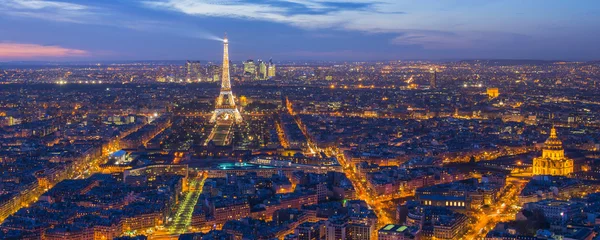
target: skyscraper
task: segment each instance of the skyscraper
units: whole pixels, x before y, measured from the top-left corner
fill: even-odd
[[[220,78],[222,70],[220,66],[214,65],[209,65],[205,68],[207,68],[207,81],[217,82]]]
[[[436,69],[432,68],[430,70],[430,88],[434,89],[437,88],[437,76]]]
[[[261,80],[265,80],[269,77],[268,76],[267,66],[264,61],[260,60],[259,61],[259,77]]]
[[[228,52],[228,40],[226,36],[223,41],[224,45],[224,50],[222,70],[221,79],[222,80],[220,93],[218,97],[217,97],[215,110],[210,120],[211,123],[222,121],[227,122],[232,120],[237,123],[241,123],[243,121],[240,113],[236,106],[233,95],[231,87],[230,78],[229,59]]]
[[[243,75],[251,79],[255,79],[257,75],[256,66],[253,60],[251,58],[243,63],[244,67],[244,71]]]
[[[270,77],[268,78],[276,76],[276,67],[274,63],[273,65],[272,59],[269,60],[268,71],[268,75],[266,76]]]
[[[187,60],[186,63],[185,68],[186,66],[186,80],[191,81],[199,81],[201,77],[201,66],[199,61],[193,61]]]

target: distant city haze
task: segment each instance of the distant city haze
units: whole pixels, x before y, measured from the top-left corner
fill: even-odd
[[[465,59],[529,59],[583,61],[597,60],[600,53],[600,23],[598,16],[600,12],[600,2],[592,0],[569,1],[551,0],[471,0],[457,1],[435,0],[410,1],[404,0],[275,0],[269,1],[247,0],[147,0],[122,1],[79,0],[0,0],[0,61],[78,61],[167,60],[221,60],[220,36],[227,32],[231,42],[231,59],[237,61],[249,59],[308,60],[387,60],[410,59],[444,60]]]

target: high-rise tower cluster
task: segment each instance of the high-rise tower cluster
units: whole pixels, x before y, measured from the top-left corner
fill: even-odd
[[[250,59],[243,63],[244,67],[243,75],[245,79],[252,80],[266,80],[276,75],[276,67],[273,63],[271,58],[266,64],[263,60],[258,60],[257,63]]]

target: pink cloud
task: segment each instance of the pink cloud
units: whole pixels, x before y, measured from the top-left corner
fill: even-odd
[[[0,58],[9,59],[19,59],[42,58],[55,58],[68,57],[85,56],[89,55],[89,52],[84,50],[64,48],[59,46],[47,46],[35,44],[11,43],[0,43]]]

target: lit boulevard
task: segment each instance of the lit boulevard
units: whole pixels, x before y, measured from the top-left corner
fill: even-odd
[[[340,164],[343,168],[345,175],[351,180],[356,192],[358,199],[365,200],[373,209],[377,215],[378,219],[378,227],[384,226],[386,224],[393,222],[392,218],[386,210],[389,210],[391,206],[384,201],[380,201],[377,196],[373,195],[369,189],[367,185],[365,180],[358,175],[355,170],[350,164],[346,163],[345,158],[342,152],[338,149],[332,148],[330,152],[336,156]]]
[[[154,233],[153,238],[158,239],[168,239],[181,234],[191,231],[191,226],[192,214],[193,212],[199,197],[202,192],[203,186],[207,175],[203,174],[198,179],[190,179],[188,189],[189,189],[180,200],[172,216],[169,216],[168,221],[164,226],[160,226],[158,231]]]
[[[500,200],[495,204],[486,209],[482,209],[474,210],[471,216],[475,219],[475,223],[469,225],[469,229],[464,239],[483,239],[489,231],[499,222],[504,222],[514,220],[519,208],[517,196],[524,186],[525,182],[521,179],[515,178],[509,178],[505,190],[501,195]]]

